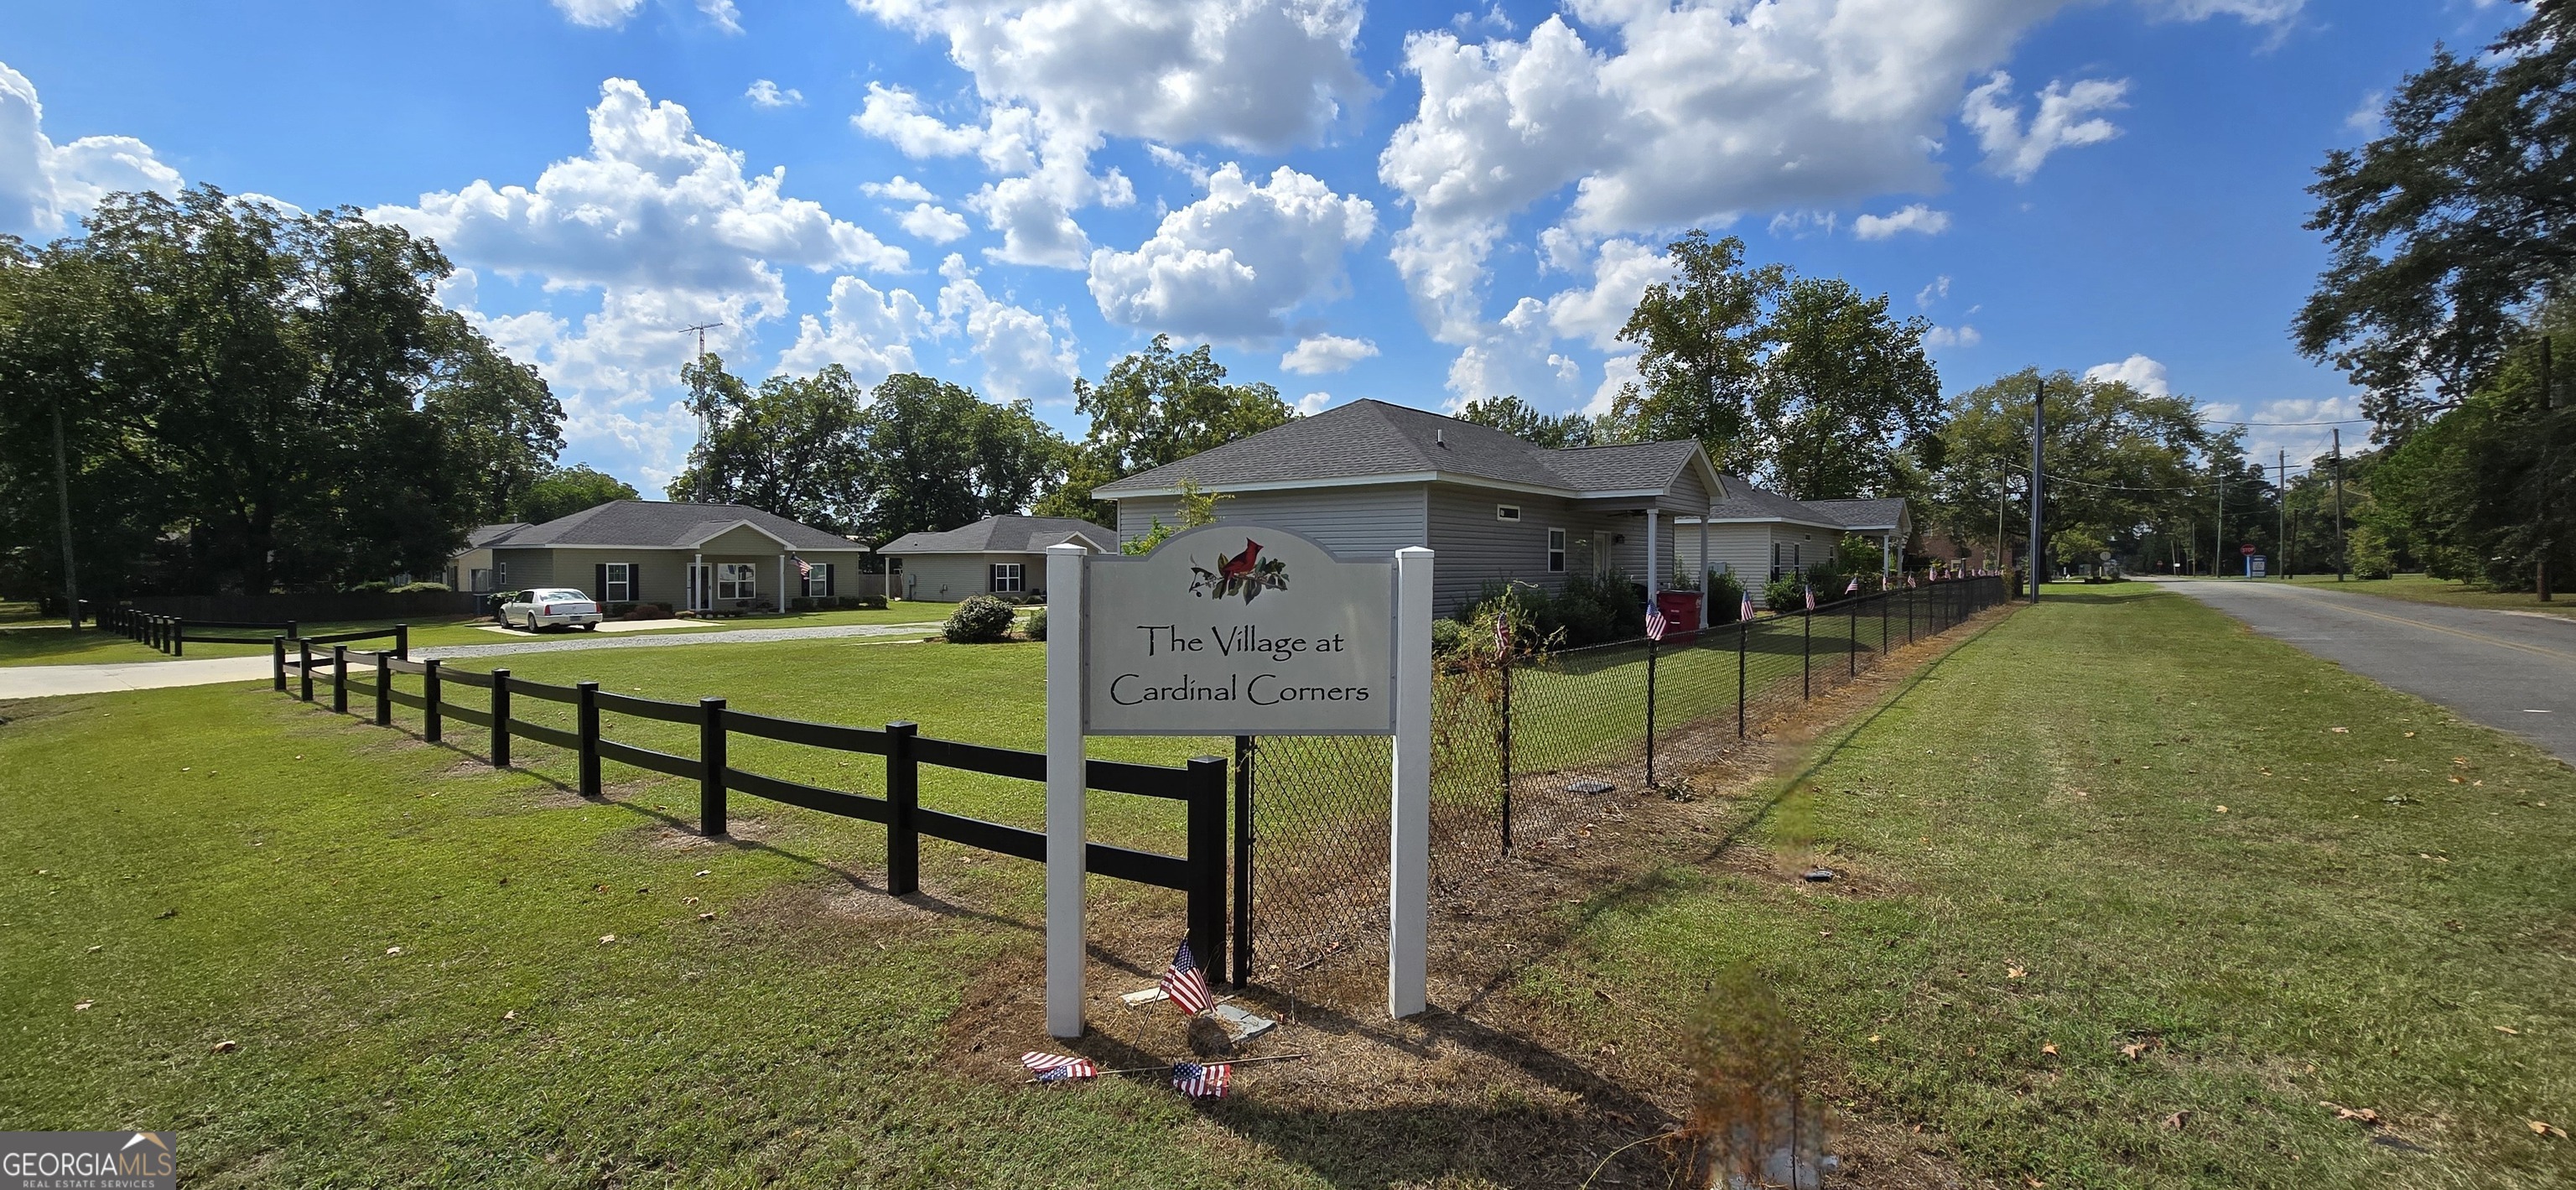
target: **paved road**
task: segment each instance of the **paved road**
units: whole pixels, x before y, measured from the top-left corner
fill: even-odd
[[[265,680],[271,675],[271,657],[255,656],[140,662],[0,667],[0,700]],[[713,631],[683,635],[631,636],[573,635],[490,644],[418,648],[411,651],[414,659],[454,659],[574,650],[642,648],[834,638],[917,637],[938,630],[938,622],[892,625],[864,625]]]
[[[2296,646],[2384,684],[2446,706],[2467,719],[2525,737],[2569,763],[2576,764],[2576,619],[2403,602],[2374,596],[2274,583],[2165,580],[2165,584],[2246,622],[2258,632]]]

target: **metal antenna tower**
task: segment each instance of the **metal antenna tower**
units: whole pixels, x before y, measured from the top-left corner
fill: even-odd
[[[726,325],[719,321],[682,328],[681,333],[695,333],[697,340],[697,352],[694,360],[698,369],[692,382],[693,392],[693,410],[696,414],[698,438],[702,456],[698,479],[696,498],[701,503],[707,502],[710,476],[703,455],[709,436],[709,419],[706,407],[703,367],[706,356],[705,331]]]

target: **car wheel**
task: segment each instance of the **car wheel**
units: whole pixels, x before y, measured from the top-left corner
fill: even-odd
[[[596,622],[583,625],[583,630],[587,632],[596,632],[599,626]]]

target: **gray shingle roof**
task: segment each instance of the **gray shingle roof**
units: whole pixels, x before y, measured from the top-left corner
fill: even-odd
[[[1799,524],[1831,528],[1845,527],[1847,523],[1839,517],[1818,507],[1757,487],[1743,477],[1729,475],[1721,477],[1727,496],[1711,508],[1711,521],[1744,520],[1779,520]]]
[[[500,543],[510,547],[613,546],[644,548],[685,548],[745,521],[801,550],[862,550],[866,548],[836,534],[744,505],[630,500],[609,502],[544,523],[520,529]]]
[[[1421,410],[1363,398],[1096,488],[1094,496],[1110,499],[1177,488],[1184,480],[1212,490],[1254,484],[1436,473],[1561,490],[1575,495],[1620,491],[1660,491],[1670,486],[1690,461],[1697,443],[1686,441],[1554,450],[1533,445],[1502,431]]]
[[[909,533],[891,541],[878,552],[891,554],[966,553],[1035,553],[1080,535],[1097,548],[1113,549],[1118,537],[1114,531],[1082,519],[1001,514],[949,531]]]
[[[479,526],[468,532],[466,545],[468,549],[483,548],[497,544],[517,531],[533,526],[524,522],[508,523]]]
[[[1859,528],[1895,527],[1901,524],[1907,507],[1905,500],[1895,498],[1878,499],[1818,500],[1804,502],[1807,506],[1835,517],[1848,527]]]

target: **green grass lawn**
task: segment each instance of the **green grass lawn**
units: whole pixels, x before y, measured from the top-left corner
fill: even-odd
[[[0,1078],[0,1118],[24,1128],[176,1126],[192,1181],[207,1185],[1378,1185],[1347,1172],[1423,1164],[1299,1158],[1388,1136],[1387,1113],[1417,1112],[1427,1133],[1512,1120],[1438,1105],[1306,1112],[1244,1101],[1202,1111],[1142,1082],[1040,1094],[940,1055],[951,1015],[977,971],[1037,948],[1038,867],[926,844],[924,882],[955,914],[818,911],[834,894],[880,904],[882,830],[734,796],[747,844],[678,848],[669,827],[694,820],[694,786],[609,767],[609,803],[568,797],[569,758],[520,740],[520,773],[238,685],[0,705],[0,1002],[22,1030]],[[1551,1038],[1555,1056],[1653,1098],[1673,1094],[1673,1028],[1715,971],[1755,963],[1808,1032],[1815,1083],[1857,1127],[1924,1131],[1965,1175],[2023,1186],[2561,1186],[2576,1176],[2576,1147],[2524,1123],[2570,1124],[2576,1101],[2576,774],[2533,750],[2261,638],[2193,602],[2134,584],[2063,591],[2006,619],[1820,748],[1781,796],[1702,806],[1787,867],[1821,860],[1848,878],[1816,889],[1693,833],[1655,842],[1637,880],[1556,912],[1572,944],[1534,957],[1474,1019]],[[514,674],[675,699],[720,693],[741,709],[864,725],[911,717],[930,735],[1025,747],[1038,743],[1037,647],[801,641],[509,657]],[[736,740],[735,765],[875,793],[875,760]],[[1039,794],[1026,782],[926,780],[924,804],[1034,826]],[[1159,805],[1095,794],[1097,835],[1176,849],[1178,824]],[[1101,739],[1102,754],[1172,761],[1211,742]],[[2380,1145],[2319,1101],[2376,1111],[2413,1151]],[[611,719],[610,735],[687,751],[684,729]],[[1492,1168],[1405,1184],[1538,1184]],[[1097,911],[1114,921],[1121,886],[1099,881]]]
[[[1789,871],[1819,861],[1844,870],[1860,893],[1839,895],[1722,866],[1678,864],[1567,914],[1579,922],[1572,947],[1518,981],[1534,1010],[1590,1024],[1586,1041],[1635,1044],[1639,1032],[1589,992],[1600,984],[1659,1020],[1680,1017],[1707,976],[1738,962],[1758,966],[1804,1025],[1829,1085],[1856,1116],[1937,1130],[1973,1175],[2059,1186],[2563,1186],[2576,1179],[2576,1145],[2527,1126],[2576,1122],[2576,773],[2542,753],[2268,640],[2189,600],[2132,584],[2056,594],[1969,644],[1821,751],[1746,830]],[[2380,1145],[2320,1101],[2377,1112],[2414,1152]]]
[[[2576,617],[2576,592],[2559,591],[2551,602],[2541,603],[2533,592],[2492,591],[2457,581],[2437,579],[2425,574],[2399,574],[2386,579],[2369,580],[2350,578],[2338,583],[2333,574],[2298,576],[2288,581],[2304,586],[2309,585],[2412,602],[2497,610],[2533,611]]]

